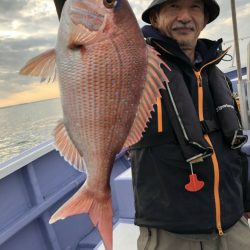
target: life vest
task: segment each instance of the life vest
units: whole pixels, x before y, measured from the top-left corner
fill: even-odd
[[[163,55],[162,57],[166,62],[170,69],[162,67],[170,82],[166,84],[167,97],[162,100],[166,102],[167,110],[172,126],[185,159],[188,163],[196,162],[197,160],[201,161],[205,158],[212,155],[213,149],[209,142],[205,139],[204,135],[217,129],[221,129],[223,135],[225,140],[232,149],[240,148],[247,140],[247,136],[243,135],[242,128],[237,112],[234,100],[225,75],[221,72],[215,64],[218,61],[225,55],[227,51],[225,51],[208,62],[198,69],[193,69],[193,72],[196,77],[198,89],[198,111],[195,107],[184,78],[180,68],[171,60],[168,61]],[[203,97],[202,74],[205,69],[208,76],[209,87],[212,95],[216,111],[216,115],[217,119],[208,120],[204,119],[203,108]],[[165,142],[168,143],[170,135],[166,133],[162,133],[162,121],[161,114],[162,112],[161,101],[157,100],[158,122],[158,128],[160,135],[155,138],[151,138],[148,135],[137,144],[131,147],[133,148],[156,144]],[[174,55],[158,43],[154,41],[154,47],[159,48],[160,52],[174,56]]]

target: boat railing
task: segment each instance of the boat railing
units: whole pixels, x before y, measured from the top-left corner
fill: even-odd
[[[0,164],[0,180],[20,169],[39,158],[44,155],[45,155],[53,150],[54,150],[53,139],[51,139],[33,148],[26,151],[25,151],[19,155],[5,162]]]
[[[238,84],[237,84],[239,100],[240,104],[240,109],[242,121],[243,128],[246,130],[249,130],[250,128],[250,72],[249,74],[250,68],[250,42],[248,42],[247,49],[247,66],[246,64],[247,71],[247,75],[246,79],[242,79],[242,77],[238,77]]]

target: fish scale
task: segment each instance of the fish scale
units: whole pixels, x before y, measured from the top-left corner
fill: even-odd
[[[153,110],[153,106],[160,96],[159,89],[164,89],[168,80],[161,68],[162,66],[169,70],[168,66],[162,61],[155,50],[146,44],[133,12],[126,0],[109,0],[104,6],[105,0],[67,0],[62,11],[56,48],[48,51],[32,59],[21,69],[20,74],[38,76],[50,79],[56,69],[59,81],[63,114],[63,119],[55,129],[55,147],[68,162],[80,171],[86,171],[87,178],[83,186],[50,218],[50,224],[75,214],[88,213],[94,225],[98,226],[106,250],[112,250],[112,206],[109,180],[116,155],[122,148],[126,148],[139,141]]]
[[[112,107],[120,105],[120,96],[117,96],[117,90],[108,86],[111,81],[106,73],[110,71],[110,67],[112,68],[117,72],[121,72],[117,77],[116,82],[122,83],[121,78],[122,72],[120,69],[120,64],[115,60],[115,56],[110,57],[115,61],[110,65],[103,60],[103,64],[101,58],[105,59],[108,55],[104,54],[103,56],[103,52],[108,50],[105,48],[96,47],[91,49],[96,53],[91,53],[91,51],[83,57],[87,64],[84,63],[83,76],[87,76],[80,81],[76,81],[76,86],[84,82],[84,86],[90,86],[82,97],[82,103],[78,103],[79,107],[83,106],[85,110],[83,112],[88,119],[82,119],[83,129],[88,137],[81,137],[77,131],[79,129],[74,126],[75,122],[75,118],[79,119],[74,110],[71,109],[77,105],[71,105],[65,116],[69,118],[72,121],[71,126],[68,126],[68,132],[73,135],[77,135],[77,138],[72,137],[74,144],[83,146],[80,151],[86,153],[86,155],[93,155],[84,149],[87,145],[94,146],[88,148],[96,153],[92,157],[97,155],[99,150],[103,150],[102,158],[109,158],[108,154],[102,148],[109,148],[111,140],[108,136],[108,132],[114,121],[119,120],[123,113],[123,110],[119,109],[117,111]],[[98,75],[93,73],[92,66],[96,60],[98,61],[101,69]],[[107,101],[105,91],[106,88],[113,90],[108,92],[110,97],[117,102],[110,105]],[[124,84],[118,85],[120,95],[128,96],[122,93],[121,89]],[[103,122],[104,127],[99,125],[98,131],[96,128],[96,122]],[[126,139],[122,138],[121,137],[120,148]],[[103,166],[104,159],[98,159],[102,164],[102,168],[106,166]],[[71,87],[75,85],[71,78]],[[91,56],[92,60],[88,60],[89,55]],[[101,113],[104,118],[99,118]],[[109,44],[105,47],[111,48]],[[118,65],[114,69],[113,65]],[[77,61],[74,64],[79,65]],[[69,90],[66,87],[66,93]],[[88,166],[88,161],[85,162]],[[89,82],[92,84],[85,84]],[[65,94],[65,98],[68,93]],[[123,133],[117,133],[120,135]],[[118,151],[112,153],[114,154]],[[104,146],[100,144],[104,144]]]

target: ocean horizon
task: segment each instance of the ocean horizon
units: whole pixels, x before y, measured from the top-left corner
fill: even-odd
[[[46,100],[41,100],[29,103],[25,103],[3,107],[0,107],[0,164],[18,155],[22,152],[29,149],[33,148],[41,143],[53,138],[53,131],[58,122],[62,117],[62,112],[61,107],[60,98],[56,98],[52,99]]]
[[[57,100],[61,99],[58,97],[54,97],[56,98],[52,98],[40,100],[35,100],[33,101],[20,103],[3,106],[0,106],[0,109],[10,108],[13,107],[18,106],[31,104],[36,103],[48,101],[54,100],[59,99]]]

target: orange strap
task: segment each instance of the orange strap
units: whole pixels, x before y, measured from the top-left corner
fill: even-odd
[[[157,100],[157,106],[158,122],[158,133],[162,133],[163,132],[163,128],[162,113],[162,106],[161,97],[158,97]]]

